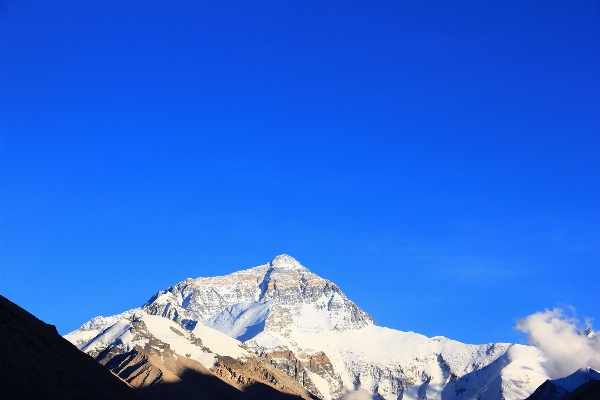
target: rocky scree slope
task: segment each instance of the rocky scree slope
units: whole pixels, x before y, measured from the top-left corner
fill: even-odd
[[[321,399],[339,399],[349,389],[366,389],[374,398],[393,399],[468,399],[513,400],[526,398],[548,377],[541,364],[543,360],[541,353],[533,347],[506,343],[468,345],[441,337],[430,338],[411,332],[404,332],[376,326],[371,317],[346,297],[337,285],[311,272],[291,256],[281,254],[269,263],[220,277],[189,279],[157,293],[139,309],[130,310],[119,316],[95,318],[66,337],[83,350],[92,354],[103,330],[118,325],[117,321],[139,313],[172,323],[199,338],[217,355],[225,355],[207,345],[201,333],[213,335],[217,332],[228,339],[242,341],[245,354],[228,355],[233,358],[257,358],[281,371]],[[209,368],[213,367],[205,357],[189,353],[191,357]]]

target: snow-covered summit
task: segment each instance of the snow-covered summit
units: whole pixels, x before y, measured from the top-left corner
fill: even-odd
[[[240,323],[233,316],[259,315],[265,317],[264,321],[252,320],[255,324],[278,320],[278,316],[286,316],[279,323],[300,325],[309,324],[314,329],[322,329],[339,331],[358,328],[374,324],[371,316],[362,310],[354,303],[348,299],[336,284],[313,273],[291,256],[283,254],[276,257],[268,263],[222,276],[186,280],[157,293],[142,307],[153,315],[160,315],[193,327],[193,321],[206,321],[220,314],[219,321],[222,330],[224,318],[231,318],[232,329],[226,333],[243,332],[232,326]],[[299,317],[305,308],[317,314],[308,319]],[[297,316],[292,321],[288,316]],[[260,305],[269,302],[268,306]]]
[[[296,270],[307,270],[306,266],[305,268],[301,263],[291,256],[286,254],[282,254],[275,257],[269,264],[271,266],[275,268],[287,269]]]
[[[596,336],[596,333],[591,326],[587,326],[583,331],[583,334],[589,338]]]

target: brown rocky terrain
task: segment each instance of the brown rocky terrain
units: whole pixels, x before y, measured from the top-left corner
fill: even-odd
[[[336,376],[330,360],[324,352],[319,352],[311,355],[303,354],[296,356],[293,351],[285,350],[281,351],[275,351],[262,355],[262,358],[276,368],[282,371],[313,393],[318,393],[318,390],[310,378],[308,372],[314,373],[320,376]],[[343,388],[343,383],[339,378],[337,384],[332,391],[341,395]]]
[[[168,399],[186,396],[196,399],[232,399],[262,398],[288,400],[297,399],[315,399],[308,391],[284,373],[258,359],[239,360],[221,355],[214,367],[207,369],[201,363],[173,352],[167,346],[159,352],[152,348],[144,349],[138,347],[126,353],[116,354],[109,351],[98,355],[97,360],[122,379],[153,399]]]

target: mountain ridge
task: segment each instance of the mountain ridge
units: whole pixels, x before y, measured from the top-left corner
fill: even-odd
[[[157,293],[139,309],[129,310],[130,315],[139,312],[170,319],[193,333],[201,327],[206,330],[211,329],[241,340],[249,356],[260,358],[284,371],[316,396],[325,399],[338,399],[349,389],[365,389],[376,398],[395,399],[402,397],[407,399],[438,398],[461,400],[483,395],[492,400],[513,400],[526,398],[547,378],[541,353],[533,347],[506,343],[468,345],[442,337],[428,338],[422,335],[377,326],[371,316],[346,297],[336,284],[313,273],[289,255],[279,255],[268,263],[217,277],[187,279]],[[95,324],[89,324],[66,336],[81,344],[87,328],[100,326],[98,319]],[[88,336],[96,332],[90,330]]]

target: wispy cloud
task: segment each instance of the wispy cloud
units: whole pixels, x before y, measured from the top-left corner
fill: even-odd
[[[491,261],[474,257],[466,257],[452,260],[452,264],[448,267],[441,270],[438,278],[450,281],[474,281],[483,282],[496,281],[513,278],[518,274],[505,263]]]
[[[490,255],[474,253],[472,249],[465,249],[461,245],[452,243],[428,246],[413,244],[398,243],[388,240],[373,241],[365,243],[362,247],[367,251],[387,254],[400,265],[411,265],[427,272],[430,278],[452,282],[496,282],[523,276],[528,271],[518,270],[514,265],[504,260],[497,259]]]
[[[567,312],[560,308],[538,312],[517,321],[516,329],[528,334],[528,343],[540,349],[544,354],[547,360],[545,366],[551,378],[558,378],[566,376],[578,369],[584,367],[591,367],[595,369],[600,369],[600,335],[587,335],[583,328],[587,326],[591,327],[591,320],[586,318],[586,325],[582,325],[574,315],[574,309],[570,306]]]

